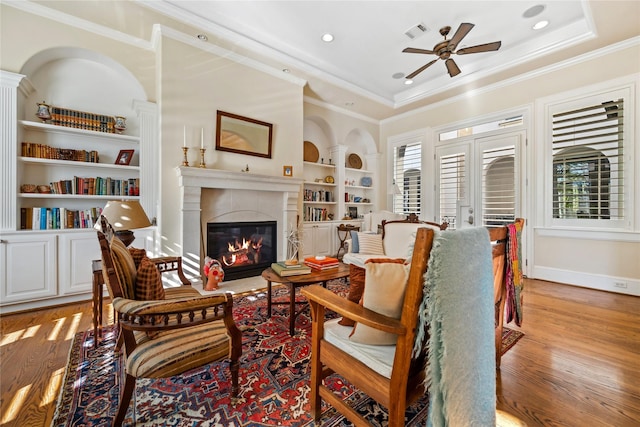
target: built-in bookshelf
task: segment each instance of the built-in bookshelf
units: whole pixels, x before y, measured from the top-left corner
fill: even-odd
[[[63,126],[49,123],[21,120],[19,124],[20,155],[17,159],[18,199],[21,220],[19,226],[20,230],[50,229],[61,230],[91,227],[97,218],[98,212],[107,201],[115,196],[119,199],[137,199],[140,195],[139,137],[91,129],[89,125],[78,123],[73,126]],[[129,164],[118,164],[123,150],[131,154]]]
[[[308,222],[329,221],[335,219],[337,202],[336,197],[337,186],[335,180],[336,164],[317,163],[304,161],[305,171],[305,178],[303,194],[303,220]]]

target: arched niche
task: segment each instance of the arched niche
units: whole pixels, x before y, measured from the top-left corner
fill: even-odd
[[[330,158],[330,148],[337,144],[334,132],[330,125],[322,118],[315,116],[311,116],[304,119],[303,134],[304,140],[312,142],[318,149],[321,158],[328,159]]]
[[[377,153],[377,147],[374,139],[367,131],[357,128],[349,132],[346,137],[344,143],[347,146],[346,153],[347,158],[352,152],[363,158],[363,162],[368,154],[373,154]],[[372,165],[365,165],[365,168],[371,168]]]
[[[26,61],[21,70],[21,74],[25,74],[35,90],[29,94],[24,105],[23,117],[29,120],[35,120],[36,103],[44,101],[51,105],[77,110],[113,116],[118,115],[126,117],[128,133],[139,134],[139,125],[133,105],[133,100],[146,101],[147,96],[142,86],[132,73],[118,62],[107,56],[90,50],[70,47],[58,47],[41,51]]]

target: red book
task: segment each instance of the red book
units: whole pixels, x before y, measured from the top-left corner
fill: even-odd
[[[322,258],[324,259],[319,259],[315,257],[308,257],[303,261],[308,262],[322,266],[326,265],[337,264],[340,262],[337,258],[327,257]]]

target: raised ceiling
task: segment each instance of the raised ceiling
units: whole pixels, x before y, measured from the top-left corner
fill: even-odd
[[[596,28],[594,6],[600,13],[606,11],[599,1],[387,1],[240,1],[142,0],[145,6],[201,29],[210,39],[225,40],[237,51],[289,72],[307,81],[306,96],[378,119],[384,118],[469,89],[522,73],[523,65],[533,68],[551,64],[541,60],[546,57],[572,58],[572,49],[600,36],[597,31],[612,31],[608,26],[621,23],[603,22],[603,28]],[[444,38],[438,33],[440,28],[447,25],[452,27],[450,38],[463,21],[476,24],[457,48],[497,41],[503,42],[499,51],[454,57],[463,73],[450,78],[443,61],[439,61],[415,77],[412,85],[406,85],[404,77],[436,57],[432,55],[402,53],[403,48],[411,47],[430,50]],[[533,30],[534,23],[544,19],[550,24],[541,30]],[[637,2],[614,2],[620,4],[630,4],[632,14],[638,15]],[[321,35],[329,32],[335,37],[331,43],[322,42]],[[411,39],[406,33],[413,29],[417,36]],[[416,26],[424,27],[427,31],[415,31]]]

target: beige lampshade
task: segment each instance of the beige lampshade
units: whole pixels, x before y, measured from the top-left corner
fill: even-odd
[[[138,200],[129,200],[125,201],[109,201],[103,209],[102,213],[107,219],[115,231],[131,230],[148,227],[152,225],[148,217],[140,204]]]

